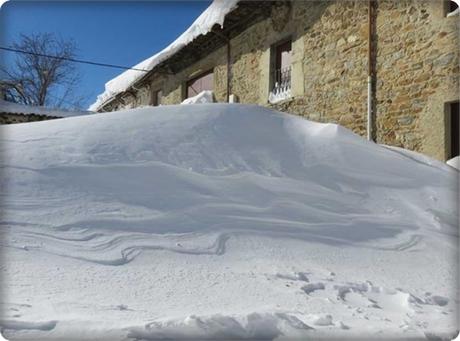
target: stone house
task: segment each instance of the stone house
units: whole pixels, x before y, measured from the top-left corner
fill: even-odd
[[[96,109],[102,112],[147,105],[177,104],[203,90],[212,90],[217,102],[234,101],[263,105],[302,116],[314,121],[338,123],[363,136],[367,135],[378,143],[396,146],[420,152],[440,160],[445,160],[458,155],[459,115],[459,27],[458,7],[453,1],[433,0],[391,0],[359,1],[239,1],[237,7],[227,14],[223,26],[215,25],[211,31],[199,36],[134,82],[130,88],[106,99]]]
[[[90,114],[90,112],[84,111],[72,111],[51,109],[38,106],[29,106],[6,101],[0,98],[0,125],[7,124],[23,123],[41,121],[57,119],[61,118],[78,116]]]

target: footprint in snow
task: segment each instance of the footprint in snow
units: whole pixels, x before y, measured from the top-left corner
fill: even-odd
[[[275,277],[279,279],[282,279],[294,281],[303,281],[308,283],[309,282],[309,278],[306,276],[310,274],[307,272],[297,272],[293,274],[281,274],[279,273],[275,274]]]
[[[301,291],[302,290],[308,295],[317,290],[324,290],[325,288],[325,287],[324,283],[319,282],[317,283],[310,283],[301,287]]]
[[[333,325],[333,319],[331,315],[322,315],[324,316],[319,316],[313,323],[314,325],[319,326],[328,326]]]
[[[125,311],[135,311],[132,309],[128,308],[128,306],[123,304],[119,304],[121,305],[117,305],[115,308],[116,310]]]
[[[425,295],[427,296],[424,301],[426,305],[427,304],[432,305],[445,306],[447,305],[449,301],[448,298],[444,297],[445,296],[433,295],[433,297],[430,293],[430,295]]]

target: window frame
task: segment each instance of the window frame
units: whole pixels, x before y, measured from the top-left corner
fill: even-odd
[[[269,68],[270,66],[269,73],[269,93],[270,93],[274,90],[275,86],[276,78],[275,80],[275,75],[277,63],[277,56],[278,48],[279,48],[283,45],[290,43],[291,47],[291,66],[290,64],[291,70],[291,89],[292,87],[292,65],[293,43],[293,36],[289,35],[273,44],[270,47],[270,63]]]
[[[456,105],[458,110],[460,100],[453,100],[455,101],[450,101],[445,104],[446,124],[445,129],[446,127],[446,158],[447,160],[455,157],[453,147],[454,142],[455,142],[453,137],[454,127],[455,122],[457,125],[456,130],[456,143],[457,141],[456,150],[457,154],[458,154],[460,146],[458,145],[459,141],[458,142],[460,131],[460,125],[459,127],[460,121],[459,112],[456,113],[457,119],[452,119],[455,114],[452,110],[454,105]]]
[[[444,17],[450,17],[449,14],[454,13],[459,7],[459,6],[455,1],[449,0],[445,0],[444,3]],[[453,6],[457,6],[456,8],[452,8]]]
[[[151,92],[152,96],[151,103],[152,106],[158,106],[162,104],[163,92],[164,91],[160,88],[156,89]],[[157,96],[160,94],[162,96]]]
[[[211,74],[213,75],[212,83],[212,87],[211,91],[214,91],[214,68],[211,68],[207,70],[202,72],[195,76],[189,79],[185,82],[184,96],[183,97],[184,100],[195,96],[198,94],[192,95],[194,96],[189,96],[189,90],[190,84],[194,82]]]

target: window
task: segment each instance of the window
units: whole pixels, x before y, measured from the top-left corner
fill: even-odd
[[[214,80],[213,74],[213,70],[211,70],[197,77],[190,80],[186,83],[186,98],[189,98],[197,95],[203,91],[208,90],[213,90]]]
[[[158,106],[162,104],[162,90],[157,90],[152,93],[152,105],[154,106]]]
[[[448,104],[448,112],[450,124],[450,152],[449,159],[459,155],[459,124],[460,126],[459,117],[459,101],[453,102]]]
[[[274,102],[291,97],[291,68],[292,48],[292,44],[290,40],[274,46],[273,48],[272,55],[273,59],[272,64],[272,70],[271,75],[272,83],[269,101]]]
[[[448,17],[456,15],[459,15],[459,8],[458,4],[454,1],[447,1],[446,8],[445,6],[446,16]]]

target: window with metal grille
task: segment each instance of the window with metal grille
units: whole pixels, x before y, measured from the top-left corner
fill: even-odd
[[[459,5],[454,1],[447,1],[447,4],[445,4],[445,15],[448,17],[456,15],[459,15]]]
[[[292,44],[290,40],[274,46],[272,56],[273,56],[272,69],[272,83],[270,97],[275,100],[283,98],[290,94],[291,86],[291,68],[292,48]]]
[[[197,95],[203,91],[208,90],[213,90],[214,81],[213,70],[210,70],[190,80],[186,83],[186,98],[189,98]]]

